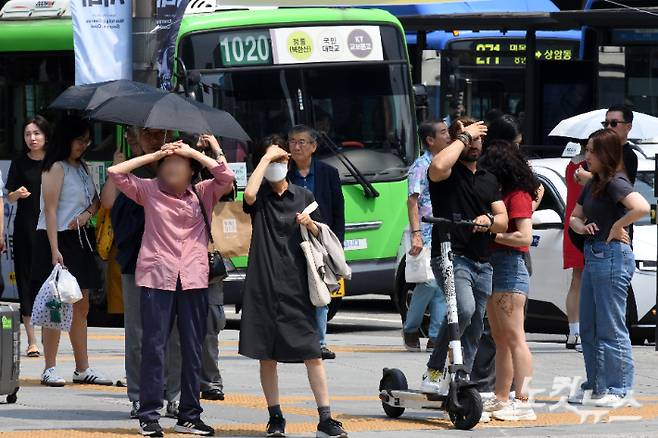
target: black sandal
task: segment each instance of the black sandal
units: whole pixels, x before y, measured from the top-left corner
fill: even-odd
[[[37,346],[38,345],[33,344],[28,346],[28,348],[26,352],[27,357],[32,358],[36,358],[40,357],[40,352]]]

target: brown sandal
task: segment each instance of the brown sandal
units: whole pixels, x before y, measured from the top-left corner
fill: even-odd
[[[33,358],[37,358],[40,357],[40,352],[37,346],[38,345],[33,344],[31,345],[29,345],[27,350],[26,353],[27,357]]]

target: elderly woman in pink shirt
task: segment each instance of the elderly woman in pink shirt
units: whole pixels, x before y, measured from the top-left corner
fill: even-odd
[[[182,370],[180,409],[175,432],[207,436],[214,435],[214,430],[200,419],[202,409],[199,402],[202,344],[205,336],[208,306],[208,239],[201,208],[210,213],[221,196],[232,190],[234,176],[221,153],[217,161],[193,149],[187,144],[177,142],[164,145],[161,150],[120,163],[107,169],[109,176],[118,189],[145,209],[145,228],[136,270],[136,282],[141,288],[141,312],[143,333],[139,417],[141,434],[145,436],[164,436],[159,421],[164,391],[164,366],[165,348],[174,320],[177,320],[181,343],[181,353],[184,358]],[[158,176],[154,179],[142,179],[130,174],[134,169],[158,161]],[[215,177],[192,186],[192,182],[203,165]]]

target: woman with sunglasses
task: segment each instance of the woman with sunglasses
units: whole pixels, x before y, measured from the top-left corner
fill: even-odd
[[[101,287],[100,272],[95,260],[95,233],[86,225],[99,209],[100,201],[87,166],[82,157],[91,143],[90,137],[91,129],[88,123],[78,118],[66,117],[57,124],[53,143],[48,146],[43,162],[40,208],[35,243],[33,249],[31,288],[35,296],[56,264],[64,265],[76,279],[83,294],[83,299],[73,305],[73,318],[69,335],[75,358],[74,383],[88,384],[111,385],[112,381],[89,367],[87,347],[87,316],[89,309],[89,289]],[[64,386],[65,380],[56,373],[56,361],[61,331],[43,327],[43,336],[45,367],[40,383],[47,386]]]
[[[570,218],[570,226],[576,232],[585,236],[584,254],[585,259],[580,298],[580,331],[587,378],[580,390],[569,399],[569,403],[583,403],[587,392],[597,407],[619,407],[632,389],[634,377],[634,367],[631,344],[626,323],[626,310],[628,290],[635,268],[635,259],[630,245],[629,226],[649,213],[650,209],[648,203],[633,187],[624,169],[621,146],[619,137],[612,129],[604,129],[593,134],[586,147],[586,160],[593,177],[583,190]]]

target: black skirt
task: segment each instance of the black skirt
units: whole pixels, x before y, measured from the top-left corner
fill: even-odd
[[[79,235],[78,230],[68,230],[58,232],[58,242],[59,250],[62,255],[65,266],[76,279],[81,289],[96,289],[101,287],[101,277],[99,268],[96,261],[95,252],[95,233],[93,228],[87,227],[81,229]],[[35,298],[39,290],[52,271],[52,256],[46,230],[37,230],[36,237],[32,253],[32,268],[30,288]]]

